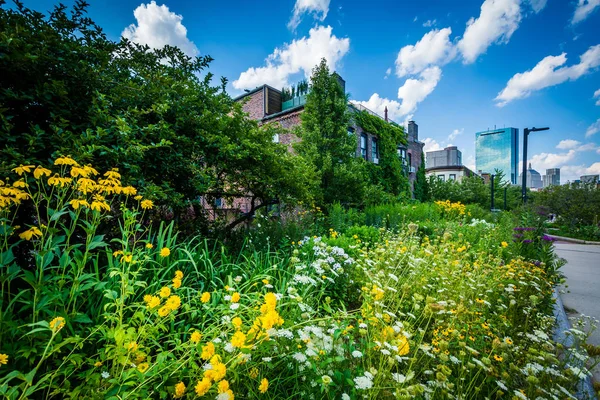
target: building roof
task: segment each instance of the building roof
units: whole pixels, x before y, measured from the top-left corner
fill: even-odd
[[[244,98],[245,97],[255,93],[267,87],[272,90],[274,90],[278,92],[282,92],[281,91],[269,85],[265,84],[262,85],[257,87],[256,88],[246,92],[234,98],[233,97],[233,101],[238,101]]]
[[[456,166],[457,165],[453,166],[439,166],[427,168],[425,169],[426,173],[428,172],[432,172],[444,170],[449,171],[455,170],[456,171],[464,171],[466,172],[474,175],[475,173],[464,165]]]
[[[297,111],[299,111],[305,107],[305,103],[300,105],[296,106],[276,113],[267,115],[262,118],[261,121],[266,121],[274,118],[283,116],[283,115]]]

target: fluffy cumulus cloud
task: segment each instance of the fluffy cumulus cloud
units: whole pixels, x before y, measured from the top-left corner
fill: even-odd
[[[349,50],[350,38],[339,38],[332,34],[332,27],[318,26],[310,30],[309,36],[295,40],[288,44],[284,44],[281,48],[276,48],[272,54],[267,57],[265,66],[256,68],[252,67],[240,74],[239,78],[232,83],[235,89],[252,89],[264,83],[279,88],[288,85],[288,78],[292,75],[302,71],[308,79],[313,68],[320,62],[321,58],[325,58],[330,68],[334,69]]]
[[[472,63],[482,54],[486,52],[487,48],[494,43],[507,43],[520,24],[521,18],[521,13],[520,0],[485,0],[481,7],[479,18],[471,18],[467,23],[467,27],[462,38],[457,45],[465,63]]]
[[[403,85],[398,90],[398,98],[402,100],[400,111],[401,115],[407,115],[412,113],[416,110],[418,103],[422,102],[436,87],[441,77],[441,69],[436,66],[425,69],[425,70],[420,73],[418,79],[407,79]]]
[[[578,0],[571,22],[574,25],[579,23],[587,18],[593,12],[600,6],[600,0]]]
[[[537,14],[538,13],[544,9],[547,3],[547,0],[528,0],[528,2],[533,11]]]
[[[458,136],[463,134],[464,132],[464,128],[459,129],[454,129],[450,135],[448,136],[448,140],[449,142],[452,141],[458,137]]]
[[[598,99],[597,100],[595,104],[599,106],[600,106],[600,89],[599,89],[595,91],[593,97],[594,99]]]
[[[532,164],[533,168],[539,171],[544,171],[550,168],[558,168],[563,166],[569,163],[575,159],[577,152],[575,149],[571,149],[565,153],[543,153],[537,154],[532,156],[528,161]]]
[[[380,97],[378,93],[374,93],[367,101],[353,101],[353,103],[361,105],[378,114],[383,117],[385,113],[386,106],[388,110],[388,118],[394,120],[400,118],[404,116],[401,111],[401,105],[399,102],[385,98]]]
[[[445,28],[440,30],[434,29],[426,34],[414,45],[408,45],[402,48],[399,52],[396,61],[396,74],[400,77],[413,74],[417,74],[429,67],[442,65],[450,61],[455,56],[455,49],[449,38],[452,32],[451,28]]]
[[[589,166],[584,165],[586,164],[576,165],[568,165],[561,167],[561,183],[565,183],[568,181],[573,181],[580,178],[583,175],[593,175],[600,174],[600,162],[596,162]]]
[[[527,97],[533,92],[544,88],[562,83],[569,80],[575,80],[600,66],[600,44],[589,48],[584,54],[580,56],[580,63],[570,66],[564,66],[567,60],[566,53],[556,56],[548,56],[543,59],[531,70],[521,73],[515,74],[508,82],[506,86],[498,95],[495,100],[498,106],[503,106],[514,100]]]
[[[294,32],[301,21],[304,14],[313,14],[314,18],[323,22],[327,16],[329,10],[330,0],[296,0],[292,16],[288,24],[288,28]]]
[[[599,132],[600,130],[600,118],[593,123],[593,124],[588,127],[586,131],[585,136],[587,138]]]
[[[581,143],[581,142],[575,140],[569,139],[565,140],[561,140],[557,146],[555,147],[558,149],[565,150],[577,148]]]
[[[186,27],[182,23],[183,18],[182,16],[170,11],[166,5],[157,5],[154,0],[148,4],[140,4],[134,11],[134,15],[138,24],[131,24],[122,32],[122,36],[134,42],[157,49],[169,45],[176,46],[189,56],[195,56],[199,54],[199,50],[193,42],[188,39]]]
[[[433,151],[442,150],[443,148],[435,139],[431,138],[425,138],[423,141],[425,145],[424,146],[423,151],[426,152],[424,153]]]

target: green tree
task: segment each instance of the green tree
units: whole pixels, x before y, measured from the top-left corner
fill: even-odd
[[[416,178],[414,185],[414,198],[422,202],[430,201],[430,192],[429,183],[426,177],[425,172],[425,158],[423,153],[421,156],[421,165],[417,171]]]
[[[319,65],[313,69],[311,80],[310,90],[308,94],[304,111],[301,116],[302,124],[297,133],[301,140],[295,147],[298,154],[314,166],[317,176],[318,188],[316,192],[317,201],[325,205],[337,202],[344,203],[362,203],[365,186],[365,165],[355,157],[356,139],[354,135],[348,135],[350,116],[347,105],[348,99],[335,75],[331,74],[324,58]]]

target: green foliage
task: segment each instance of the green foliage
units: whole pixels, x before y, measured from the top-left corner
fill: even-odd
[[[563,225],[568,229],[574,229],[580,226],[599,226],[600,222],[600,189],[594,184],[579,184],[573,183],[571,184],[550,186],[537,193],[533,200],[536,205],[545,207],[551,213],[556,215],[559,225]]]
[[[212,74],[207,71],[212,60],[209,55],[192,59],[171,45],[157,51],[122,39],[119,43],[109,40],[98,26],[86,15],[86,3],[78,1],[70,14],[65,6],[57,6],[47,18],[18,4],[14,9],[4,7],[0,8],[0,87],[0,134],[5,145],[0,149],[0,171],[5,173],[19,164],[44,164],[60,155],[70,155],[83,163],[91,163],[101,169],[119,168],[130,184],[136,185],[148,196],[173,210],[176,217],[194,205],[197,217],[205,216],[199,200],[201,195],[210,203],[215,199],[251,195],[256,209],[275,200],[307,198],[312,180],[309,168],[289,155],[284,146],[272,142],[271,128],[259,128],[256,123],[245,117],[240,104],[235,104],[225,91],[225,79],[217,86],[212,85]]]
[[[414,183],[414,188],[413,193],[416,200],[423,202],[429,201],[431,197],[429,183],[426,177],[425,172],[425,157],[423,153],[421,155],[421,164],[416,174],[416,179]]]

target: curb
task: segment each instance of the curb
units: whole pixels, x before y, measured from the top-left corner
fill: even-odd
[[[565,312],[564,306],[556,288],[553,288],[553,296],[556,300],[554,306],[554,314],[556,321],[553,338],[555,342],[563,344],[568,349],[574,346],[573,336],[564,334],[571,328]],[[580,400],[589,399],[597,399],[590,376],[589,375],[584,378],[582,378],[577,386],[578,390],[575,396]]]
[[[555,235],[551,234],[547,234],[545,235],[549,237],[558,240],[569,242],[581,244],[585,244],[600,245],[600,242],[596,241],[592,241],[579,239],[560,236]]]

